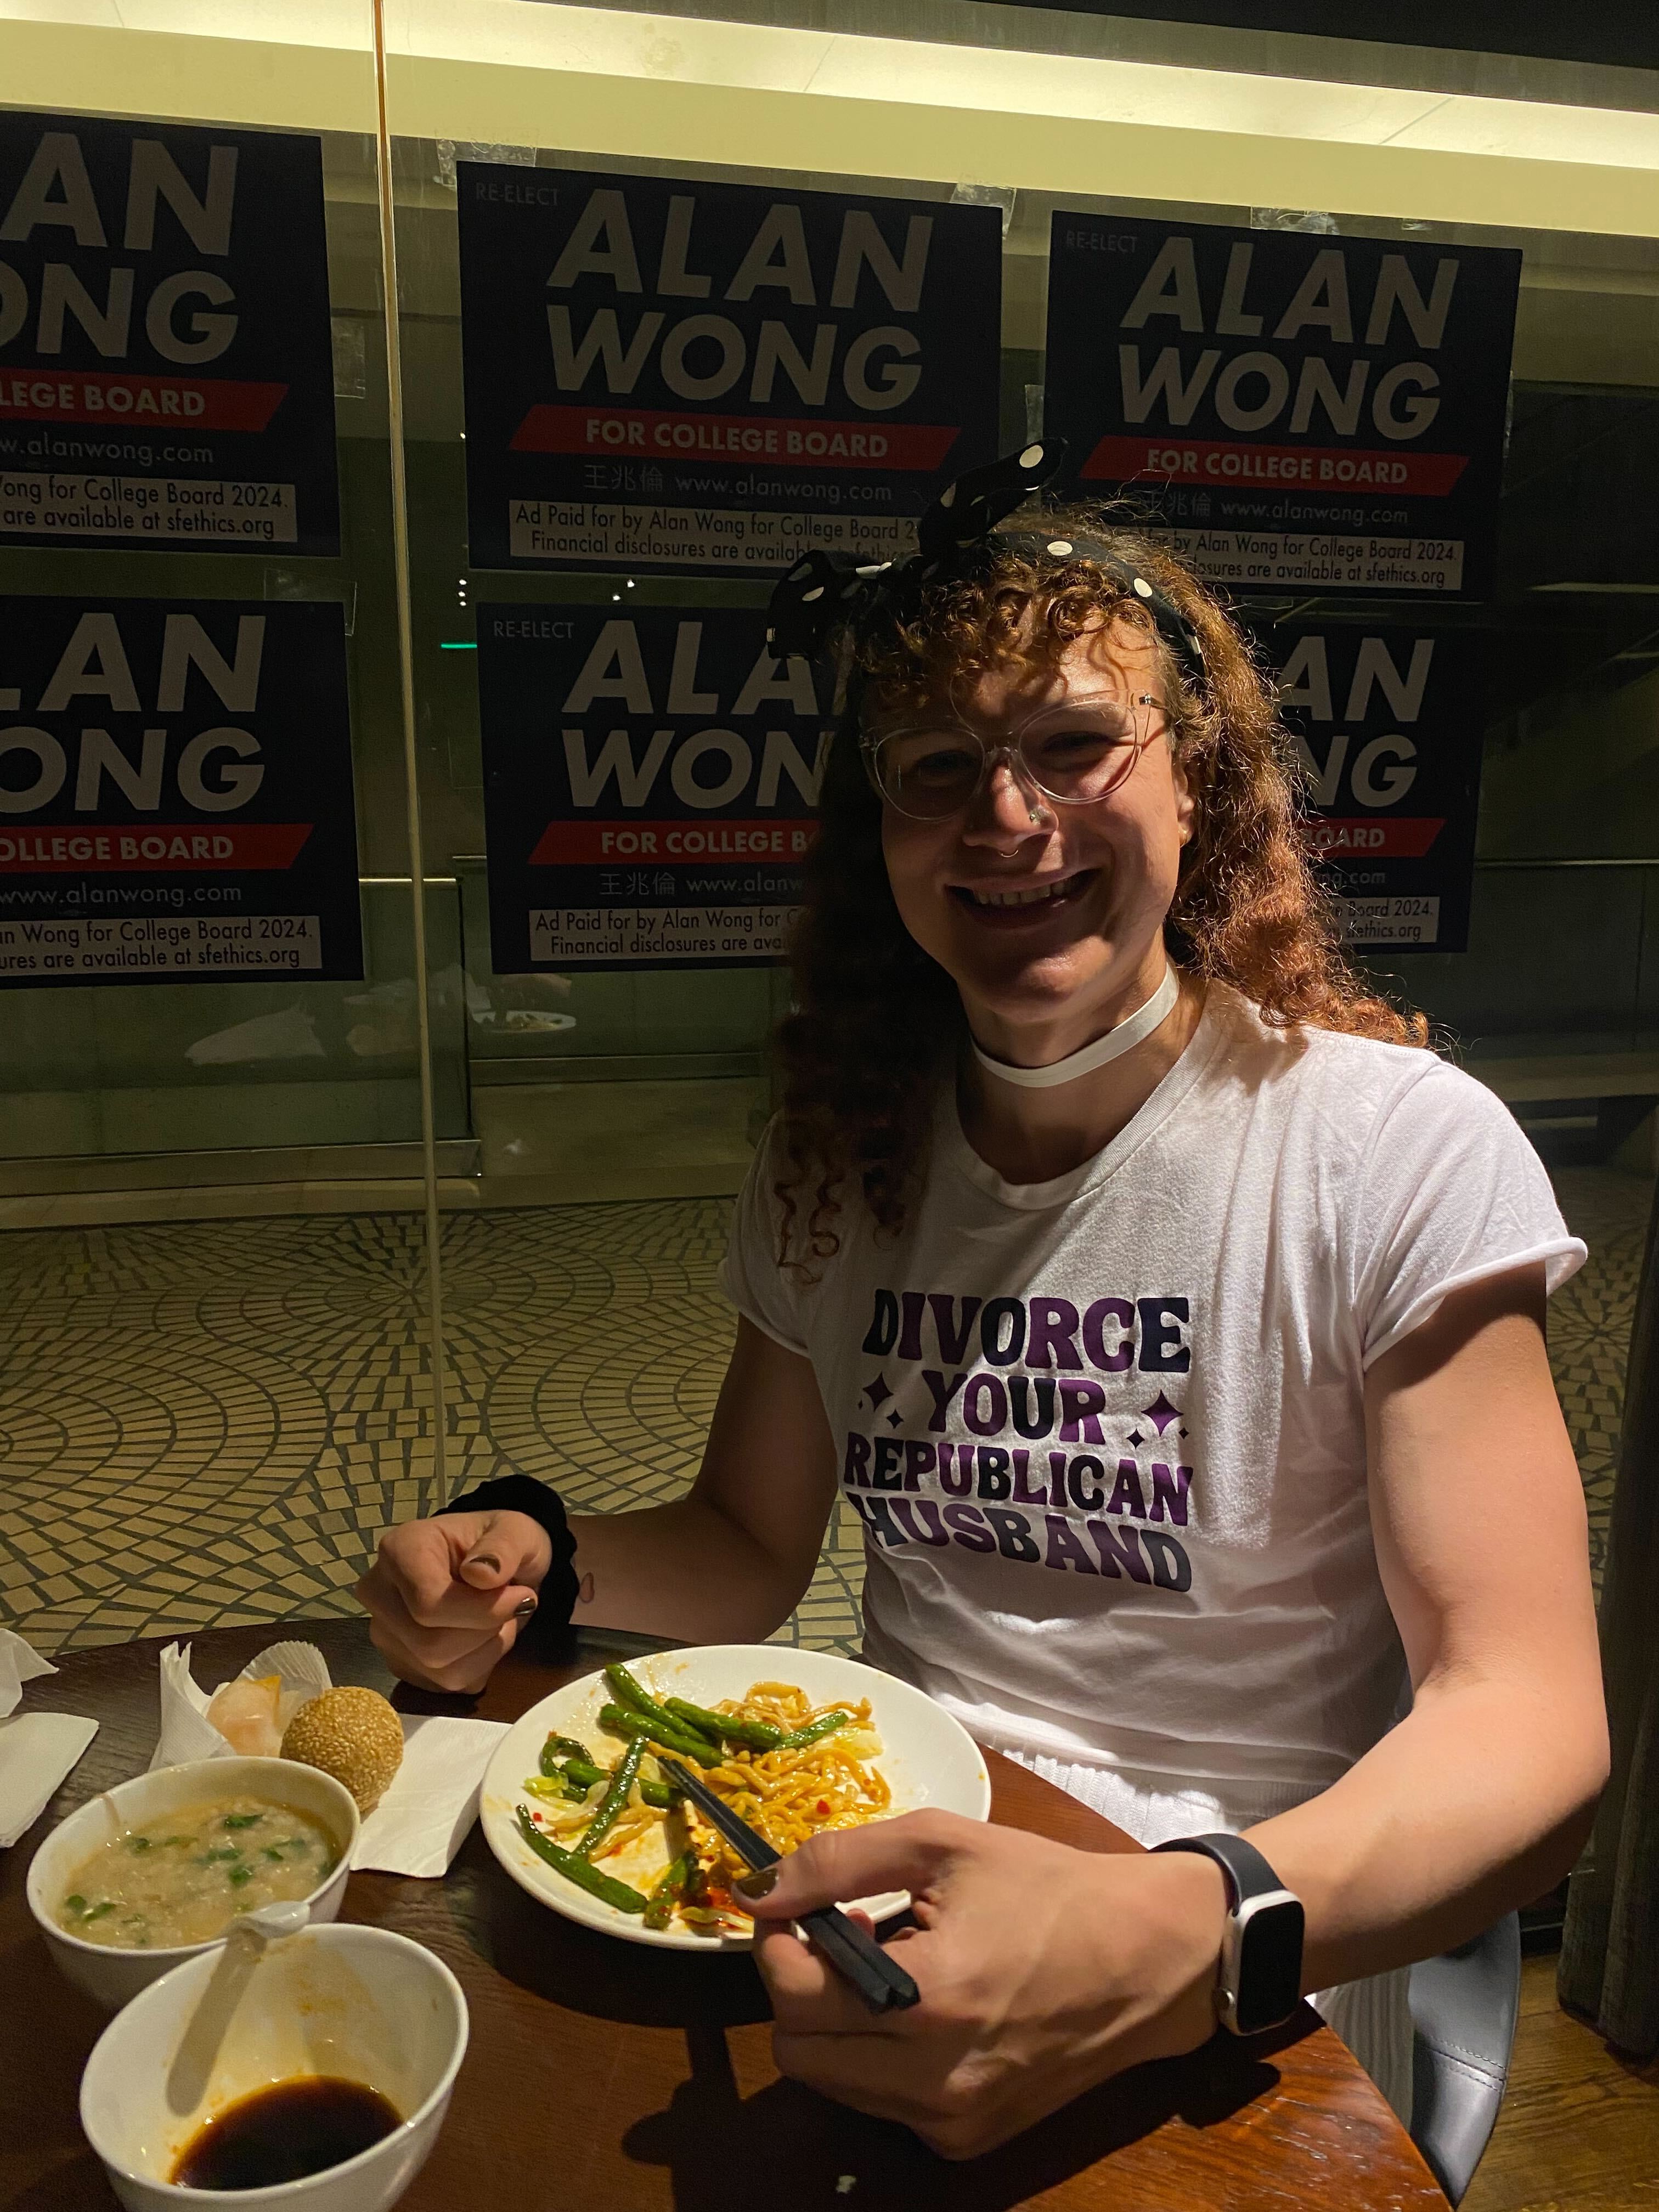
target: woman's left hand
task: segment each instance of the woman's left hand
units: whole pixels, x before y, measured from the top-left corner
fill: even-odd
[[[963,2159],[993,2148],[1108,2076],[1146,2060],[1196,2049],[1216,2028],[1213,1996],[1226,1905],[1220,1870],[1200,1855],[1092,1855],[1023,1832],[926,1811],[812,1838],[782,1862],[769,1894],[744,1901],[757,1918],[757,1958],[774,2002],[775,2057],[780,2070],[864,2112],[907,2123],[941,2155]],[[919,1929],[896,1937],[890,1948],[922,1992],[916,2007],[876,2014],[787,1922],[828,1902],[899,1889],[910,1891]]]

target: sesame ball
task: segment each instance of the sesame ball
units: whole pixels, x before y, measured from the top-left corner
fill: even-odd
[[[397,1773],[404,1754],[404,1735],[398,1717],[384,1696],[365,1686],[335,1686],[302,1705],[290,1721],[282,1741],[282,1756],[311,1765],[333,1776],[349,1790],[364,1816],[372,1811]]]

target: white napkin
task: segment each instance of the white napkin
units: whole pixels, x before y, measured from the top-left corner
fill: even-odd
[[[373,1813],[364,1820],[352,1860],[352,1866],[422,1877],[441,1877],[447,1871],[476,1820],[483,1776],[499,1739],[507,1732],[507,1723],[443,1716],[404,1716],[404,1753],[401,1768]]]
[[[82,1755],[98,1730],[96,1721],[61,1713],[16,1714],[23,1682],[58,1671],[14,1632],[0,1629],[0,1848],[9,1848],[35,1822],[57,1789]]]
[[[210,1758],[234,1755],[234,1747],[206,1717],[211,1698],[196,1684],[191,1671],[191,1645],[167,1645],[160,1657],[160,1731],[149,1770]],[[287,1640],[265,1648],[244,1667],[237,1679],[258,1680],[274,1674],[282,1676],[281,1708],[284,1723],[301,1705],[331,1686],[326,1662],[316,1646]]]
[[[21,1699],[22,1683],[58,1671],[54,1665],[33,1650],[24,1638],[9,1629],[0,1629],[0,1718],[14,1713]]]
[[[444,1875],[476,1819],[483,1773],[507,1724],[441,1716],[401,1716],[405,1745],[403,1764],[379,1804],[363,1823],[352,1861],[354,1867],[431,1878]],[[205,1717],[210,1700],[196,1683],[190,1669],[191,1647],[174,1644],[161,1655],[161,1732],[151,1768],[231,1754],[232,1747]],[[242,1678],[258,1680],[275,1673],[282,1675],[283,1708],[320,1693],[331,1686],[325,1662],[316,1646],[289,1642],[268,1646],[241,1670]]]

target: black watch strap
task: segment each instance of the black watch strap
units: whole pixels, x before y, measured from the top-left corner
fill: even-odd
[[[1156,1850],[1195,1852],[1210,1857],[1220,1866],[1228,1881],[1230,1910],[1236,1912],[1240,1904],[1250,1897],[1281,1891],[1285,1886],[1264,1856],[1241,1836],[1226,1832],[1216,1832],[1196,1837],[1171,1839],[1155,1847]]]
[[[1300,1996],[1305,1922],[1303,1906],[1259,1850],[1235,1833],[1218,1832],[1170,1840],[1156,1849],[1205,1855],[1221,1868],[1230,1894],[1218,1960],[1215,1999],[1221,2023],[1236,2035],[1247,2036],[1282,2025],[1294,2014]]]
[[[441,1508],[441,1514],[494,1510],[516,1510],[536,1521],[549,1536],[551,1551],[550,1564],[539,1588],[538,1610],[520,1637],[520,1644],[528,1646],[556,1635],[570,1623],[580,1586],[572,1564],[576,1544],[568,1528],[564,1508],[556,1491],[531,1476],[516,1472],[484,1482]]]

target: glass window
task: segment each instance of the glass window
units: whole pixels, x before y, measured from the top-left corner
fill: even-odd
[[[821,386],[898,395],[884,419],[904,432],[908,241],[962,238],[954,345],[964,439],[1014,447],[1044,426],[1052,218],[1190,225],[1521,258],[1492,577],[1481,593],[1235,582],[1262,636],[1432,635],[1473,667],[1480,787],[1465,951],[1367,945],[1359,956],[1513,1103],[1596,1238],[1579,1317],[1627,1291],[1659,1092],[1659,988],[1647,919],[1658,872],[1659,240],[1653,71],[957,0],[658,0],[653,9],[386,0],[386,90],[394,234],[382,236],[372,9],[343,0],[215,22],[166,0],[135,30],[15,0],[0,29],[0,957],[81,963],[3,974],[9,1045],[0,1127],[0,1265],[17,1301],[50,1317],[0,1535],[5,1606],[38,1642],[341,1605],[378,1525],[507,1465],[544,1474],[584,1508],[675,1495],[696,1465],[732,1326],[714,1283],[726,1210],[775,1102],[767,1047],[788,987],[765,945],[797,893],[769,839],[805,823],[832,701],[757,691],[738,714],[776,560],[732,559],[646,437],[742,437],[747,402],[793,392],[804,442]],[[521,558],[466,432],[524,363],[475,350],[509,280],[546,320],[545,387],[514,434],[585,470],[578,504],[628,508],[643,546],[657,503],[690,514],[700,556]],[[662,227],[642,278],[599,214],[576,258],[611,267],[623,313],[573,321],[552,264],[469,263],[465,320],[461,197],[471,178],[511,210],[577,178],[649,185]],[[717,517],[739,465],[796,486],[749,500],[750,545],[853,516],[878,551],[915,508],[802,447],[774,457],[716,453],[705,473]],[[825,194],[839,232],[757,228],[716,292],[690,205],[741,186],[767,210]],[[841,1528],[790,1636],[854,1639],[857,1542]],[[572,400],[605,375],[622,442],[572,448]],[[863,288],[896,304],[855,362],[838,327]],[[737,313],[768,288],[813,316],[763,340]],[[557,777],[600,793],[592,832],[533,796]],[[632,405],[632,380],[673,372],[686,409]],[[617,957],[592,957],[572,915],[635,931]],[[1612,1437],[1584,1414],[1580,1444],[1592,1485],[1611,1471]],[[904,204],[886,231],[846,232],[847,204]],[[681,838],[674,851],[603,848],[619,823]],[[147,870],[118,845],[141,834],[185,839]],[[491,658],[482,609],[525,651]],[[111,860],[51,839],[115,838]]]

